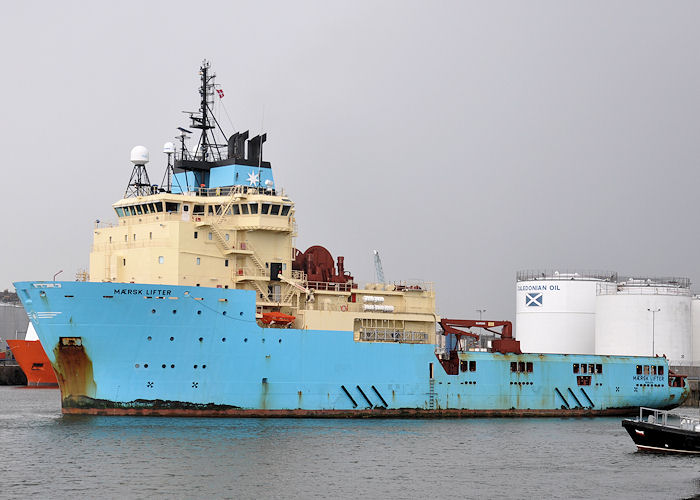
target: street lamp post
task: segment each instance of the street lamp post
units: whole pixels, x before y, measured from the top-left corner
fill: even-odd
[[[486,309],[476,309],[476,310],[479,314],[479,319],[481,322],[482,318],[482,314],[486,312]],[[480,345],[483,345],[483,340],[480,339],[479,342]],[[482,328],[483,330],[483,327]],[[482,333],[483,335],[483,332]]]
[[[647,308],[648,311],[652,313],[652,356],[655,356],[655,314],[661,310],[660,308]]]

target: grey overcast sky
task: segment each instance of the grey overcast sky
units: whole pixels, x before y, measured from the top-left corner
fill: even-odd
[[[458,1],[170,2],[3,1],[0,31],[2,58],[0,138],[4,181],[0,289],[16,280],[49,279],[60,269],[65,280],[87,264],[94,220],[114,220],[111,204],[122,196],[131,172],[128,152],[139,143],[151,149],[150,177],[159,183],[165,166],[161,148],[187,122],[181,111],[197,108],[197,70],[203,57],[209,59],[225,92],[224,101],[236,129],[259,131],[263,120],[268,139],[265,152],[279,183],[296,202],[300,249],[319,243],[345,258],[346,266],[362,283],[373,278],[372,249],[379,249],[388,280],[419,279],[435,281],[439,313],[451,317],[474,317],[479,307],[492,319],[514,319],[517,269],[605,269],[625,275],[685,276],[700,285],[697,195],[700,152],[700,2],[591,1],[481,2]]]

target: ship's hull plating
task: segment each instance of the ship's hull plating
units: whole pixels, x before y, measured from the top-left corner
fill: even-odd
[[[15,285],[58,377],[64,413],[119,415],[177,415],[275,417],[357,417],[576,416],[633,414],[640,405],[671,409],[687,398],[688,388],[668,387],[667,376],[637,375],[636,365],[665,365],[663,358],[540,354],[460,353],[461,369],[457,375],[448,375],[435,356],[433,345],[372,342],[355,342],[351,331],[320,331],[259,327],[255,321],[255,295],[250,291],[172,286],[110,283],[21,283]],[[600,365],[602,373],[588,373],[590,385],[580,385],[580,375],[573,372],[573,364]],[[532,371],[511,371],[511,363],[532,363]]]

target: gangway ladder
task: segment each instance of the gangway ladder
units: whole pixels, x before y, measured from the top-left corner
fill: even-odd
[[[434,410],[435,408],[435,382],[434,378],[430,378],[429,385],[429,405],[428,405],[430,410]]]

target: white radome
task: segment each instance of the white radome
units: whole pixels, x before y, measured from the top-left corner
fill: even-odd
[[[147,148],[139,145],[132,148],[130,157],[131,157],[130,161],[136,165],[144,165],[149,162],[149,153]]]
[[[166,142],[163,147],[163,153],[170,154],[176,153],[175,152],[175,147],[173,143],[171,142]]]

